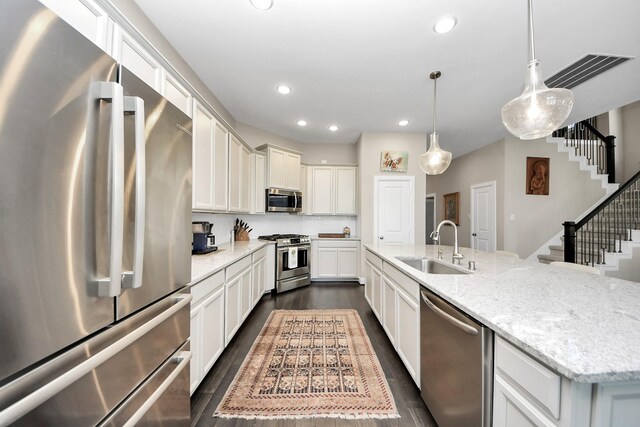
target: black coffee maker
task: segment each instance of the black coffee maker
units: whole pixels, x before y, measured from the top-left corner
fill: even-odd
[[[215,245],[215,236],[211,232],[213,224],[206,221],[197,221],[192,223],[193,243],[192,250],[192,254],[205,254],[213,252],[219,249]]]

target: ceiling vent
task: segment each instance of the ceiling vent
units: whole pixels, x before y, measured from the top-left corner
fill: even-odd
[[[558,72],[546,80],[545,83],[549,88],[563,88],[570,89],[589,80],[610,69],[632,59],[632,57],[628,57],[594,54],[588,54]]]

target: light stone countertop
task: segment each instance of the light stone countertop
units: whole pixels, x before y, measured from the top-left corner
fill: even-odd
[[[367,248],[429,289],[490,328],[496,333],[572,380],[588,383],[640,380],[640,283],[605,277],[522,260],[502,255],[460,248],[465,257],[462,261],[463,268],[475,258],[477,270],[468,275],[442,275],[428,274],[410,267],[395,258],[400,256],[437,258],[436,246],[412,245],[387,246],[378,244],[364,244]],[[444,253],[443,262],[450,265],[452,248],[443,245]]]
[[[203,280],[231,264],[269,244],[274,244],[271,242],[254,239],[251,240],[235,242],[232,248],[230,243],[218,245],[218,250],[209,254],[201,255],[192,255],[191,285],[195,284]]]
[[[336,240],[337,241],[359,241],[361,240],[359,236],[357,236],[351,235],[350,237],[332,238],[321,238],[317,236],[319,235],[313,235],[309,236],[311,240],[328,241]]]

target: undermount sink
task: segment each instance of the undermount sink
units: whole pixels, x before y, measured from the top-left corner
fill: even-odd
[[[471,274],[471,272],[433,260],[427,258],[405,257],[400,256],[395,258],[411,267],[429,274]]]

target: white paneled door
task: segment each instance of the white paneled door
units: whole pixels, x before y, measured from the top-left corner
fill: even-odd
[[[413,244],[415,240],[414,229],[414,177],[398,177],[374,176],[375,218],[374,223],[376,227],[375,234],[381,243],[392,244]]]
[[[471,243],[473,248],[479,250],[492,252],[496,250],[496,181],[486,183],[478,184],[471,186]]]

